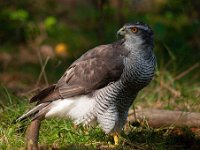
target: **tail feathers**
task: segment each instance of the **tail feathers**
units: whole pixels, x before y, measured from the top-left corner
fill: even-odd
[[[39,117],[37,114],[39,114],[37,113],[42,114],[38,112],[42,111],[46,106],[47,106],[51,103],[43,103],[41,104],[40,104],[36,106],[32,109],[27,112],[17,119],[16,120],[15,122],[19,122],[24,120],[28,118],[29,117],[31,117],[31,119],[35,118],[36,115]]]
[[[55,84],[52,85],[44,89],[37,94],[33,97],[31,98],[29,102],[31,103],[42,100],[43,99],[49,95],[49,94],[53,92],[56,86]]]

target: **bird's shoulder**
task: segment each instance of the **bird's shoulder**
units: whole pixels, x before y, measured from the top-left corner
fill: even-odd
[[[110,58],[114,59],[122,56],[128,56],[126,55],[130,52],[125,48],[124,48],[123,44],[123,40],[118,40],[120,41],[113,42],[112,44],[100,45],[89,50],[85,53],[70,66],[72,66],[78,62],[83,61],[90,59],[96,58],[97,59],[103,59]]]

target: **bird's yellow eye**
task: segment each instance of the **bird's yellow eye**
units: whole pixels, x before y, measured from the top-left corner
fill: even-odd
[[[138,28],[137,27],[133,27],[132,26],[131,31],[134,33],[138,32]]]

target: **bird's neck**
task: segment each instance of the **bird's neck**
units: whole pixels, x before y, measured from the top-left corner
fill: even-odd
[[[146,41],[142,40],[139,38],[127,38],[126,40],[125,38],[124,44],[125,48],[129,50],[130,51],[130,55],[134,56],[135,58],[139,57],[144,59],[147,60],[152,57],[153,53],[153,44],[151,41],[150,43]]]

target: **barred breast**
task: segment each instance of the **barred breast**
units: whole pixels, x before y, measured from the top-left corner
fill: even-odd
[[[156,59],[153,53],[152,56],[147,59],[145,59],[141,56],[135,56],[135,54],[131,54],[133,55],[132,58],[127,58],[124,60],[125,66],[126,66],[124,71],[122,75],[122,79],[121,79],[124,85],[128,85],[128,86],[133,88],[134,90],[138,90],[138,91],[145,87],[145,86],[149,84],[152,79],[154,75],[156,62]]]
[[[145,60],[141,57],[140,59],[140,57],[135,60],[135,56],[133,60],[129,58],[124,60],[125,67],[120,80],[116,82],[110,84],[96,93],[96,104],[97,102],[96,109],[97,121],[105,132],[106,133],[116,132],[120,132],[124,125],[126,121],[128,113],[129,108],[133,102],[137,95],[140,90],[144,87],[151,81],[154,74],[155,66],[155,57],[151,57],[147,60]],[[129,61],[134,61],[134,64],[133,62]]]
[[[96,104],[97,102],[96,109],[97,121],[100,125],[102,129],[103,129],[105,133],[108,133],[116,131],[120,131],[124,124],[126,120],[128,112],[128,110],[134,99],[135,95],[128,95],[126,94],[127,92],[123,85],[121,81],[110,84],[109,86],[108,86],[100,90],[95,94],[97,94],[96,99]]]

